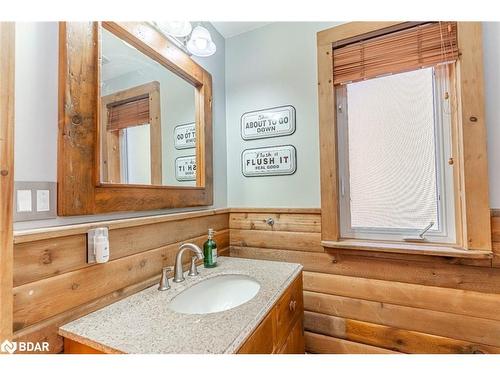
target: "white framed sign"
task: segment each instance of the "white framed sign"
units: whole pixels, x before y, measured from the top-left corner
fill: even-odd
[[[295,113],[295,108],[290,105],[283,106],[244,113],[241,118],[241,135],[244,140],[246,140],[284,136],[293,134],[296,128]]]
[[[185,149],[192,148],[196,147],[196,123],[191,123],[179,125],[174,128],[174,145],[176,149]]]
[[[175,178],[179,181],[196,181],[196,155],[191,156],[179,157],[175,159]]]
[[[294,146],[290,145],[285,145],[281,146],[265,147],[244,150],[242,154],[242,174],[247,177],[266,176],[290,175],[295,173],[297,164],[296,161],[296,150]]]

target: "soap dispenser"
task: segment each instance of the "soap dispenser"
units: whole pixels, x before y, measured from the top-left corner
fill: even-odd
[[[216,243],[213,239],[215,231],[211,228],[208,231],[208,238],[206,242],[205,242],[203,246],[204,258],[204,267],[207,268],[211,268],[216,267],[217,263],[217,247]]]

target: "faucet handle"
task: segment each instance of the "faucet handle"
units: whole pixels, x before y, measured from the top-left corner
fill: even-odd
[[[158,290],[163,291],[170,289],[170,285],[168,279],[168,272],[171,271],[172,271],[172,267],[163,267],[160,281],[159,285]]]
[[[190,269],[188,273],[188,276],[196,276],[200,273],[197,270],[196,260],[198,259],[198,256],[192,256],[191,258],[191,262]]]

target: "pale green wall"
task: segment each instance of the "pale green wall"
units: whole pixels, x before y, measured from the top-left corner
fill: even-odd
[[[226,107],[228,150],[228,204],[232,207],[244,206],[253,207],[320,207],[319,168],[319,147],[317,93],[316,32],[331,27],[335,23],[321,23],[315,22],[291,23],[287,22],[271,24],[226,40]],[[244,112],[281,105],[293,105],[296,109],[296,132],[290,136],[248,141],[243,141],[240,134],[240,117]],[[258,177],[247,178],[243,176],[241,170],[241,153],[245,148],[292,144],[297,148],[297,172],[292,176]]]

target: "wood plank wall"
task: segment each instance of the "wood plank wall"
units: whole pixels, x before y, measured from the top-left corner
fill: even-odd
[[[14,305],[14,339],[20,341],[49,341],[50,352],[57,353],[63,350],[62,338],[57,335],[58,327],[68,322],[105,306],[148,287],[158,282],[162,266],[174,265],[174,258],[179,246],[183,242],[193,242],[200,245],[205,241],[207,228],[216,229],[216,240],[221,255],[228,254],[229,238],[228,221],[229,217],[228,210],[209,210],[196,212],[80,225],[28,232],[16,233],[14,243],[14,287],[13,291]],[[110,231],[110,262],[98,265],[86,264],[86,230],[98,226],[108,226]],[[185,253],[186,267],[190,255]]]
[[[492,237],[495,254],[494,259],[470,260],[446,257],[365,252],[354,250],[338,250],[325,252],[320,245],[321,229],[321,210],[306,210],[232,209],[229,218],[231,256],[248,258],[298,262],[304,265],[304,290],[306,351],[315,353],[500,353],[500,216],[492,215]],[[275,219],[273,227],[265,223],[268,217]]]
[[[59,326],[157,283],[162,265],[173,265],[176,251],[181,242],[191,241],[202,245],[207,227],[213,227],[217,232],[216,240],[221,253],[239,257],[297,262],[304,264],[304,287],[306,347],[309,353],[500,353],[500,216],[497,211],[492,217],[492,235],[495,257],[491,260],[469,260],[445,257],[366,252],[351,250],[336,250],[328,253],[320,246],[321,216],[319,209],[232,209],[218,210],[70,226],[63,228],[16,233],[14,251],[14,339],[29,341],[49,341],[51,352],[60,352],[64,344],[56,332]],[[86,260],[86,230],[103,224],[110,228],[111,261],[102,265],[87,265]],[[268,217],[274,218],[274,225],[265,224]]]

